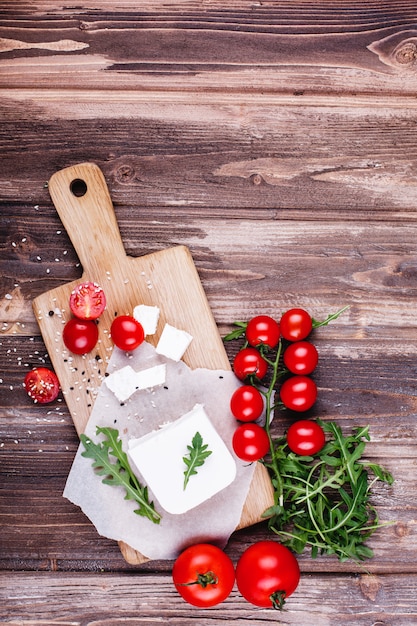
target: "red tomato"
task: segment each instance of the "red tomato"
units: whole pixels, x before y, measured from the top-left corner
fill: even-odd
[[[310,409],[316,401],[317,395],[317,389],[316,385],[312,379],[306,376],[292,376],[292,377],[284,381],[280,389],[280,396],[283,403],[288,409],[301,412]]]
[[[128,315],[121,315],[116,317],[112,323],[110,332],[112,340],[117,347],[125,351],[131,351],[135,349],[143,342],[145,335],[142,325],[133,317]]]
[[[248,424],[243,424],[236,429],[232,439],[232,443],[234,451],[237,457],[247,462],[253,462],[262,458],[268,453],[270,445],[268,436],[264,428],[254,423],[246,423]]]
[[[174,563],[172,574],[174,585],[181,596],[190,604],[197,607],[209,607],[214,606],[225,600],[230,594],[233,588],[235,580],[235,571],[231,559],[219,548],[210,544],[196,544],[183,551]]]
[[[76,354],[85,354],[91,351],[98,341],[98,328],[96,322],[91,320],[81,320],[77,318],[72,318],[65,324],[63,332],[63,339],[66,346],[70,351]]]
[[[236,419],[245,422],[249,422],[257,420],[262,414],[264,407],[264,401],[262,395],[258,389],[250,385],[243,385],[236,390],[231,397],[230,406],[232,413]]]
[[[322,428],[317,422],[306,420],[299,420],[291,425],[287,432],[287,442],[290,449],[297,454],[301,456],[307,456],[316,454],[325,446],[325,434]]]
[[[281,334],[287,341],[299,341],[306,338],[310,333],[312,329],[312,319],[308,312],[300,308],[294,308],[285,312],[282,316],[280,322],[280,328]]]
[[[31,398],[37,403],[45,404],[53,401],[57,398],[59,391],[59,382],[55,373],[46,367],[38,367],[28,372],[25,377],[24,384],[26,391]]]
[[[236,570],[236,580],[239,591],[246,600],[256,606],[263,607],[272,607],[278,609],[282,609],[286,598],[294,592],[298,585],[300,578],[300,570],[297,560],[292,552],[282,544],[272,541],[261,541],[252,545],[243,553],[238,562]]]
[[[315,346],[311,343],[307,341],[300,341],[289,344],[283,355],[283,360],[285,365],[292,373],[302,375],[311,374],[317,366],[318,360],[318,352]]]
[[[244,348],[238,352],[234,360],[233,367],[234,372],[239,379],[243,380],[249,376],[254,375],[257,379],[261,379],[266,375],[268,366],[266,361],[261,355],[258,350],[252,347]]]
[[[246,329],[246,337],[250,345],[255,346],[262,344],[269,346],[270,348],[274,348],[278,343],[280,335],[280,331],[278,323],[272,318],[266,315],[260,315],[251,319],[248,323]]]
[[[85,282],[75,287],[70,296],[70,308],[73,315],[81,319],[88,320],[95,320],[102,314],[106,306],[106,298],[103,290],[97,283],[91,282]]]

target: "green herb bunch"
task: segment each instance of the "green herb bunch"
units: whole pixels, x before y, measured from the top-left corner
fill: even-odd
[[[392,484],[393,477],[379,465],[362,460],[366,444],[370,440],[369,427],[356,429],[351,435],[345,437],[337,423],[317,420],[329,438],[323,449],[313,457],[297,455],[289,450],[285,436],[273,441],[272,454],[273,462],[264,461],[270,471],[277,499],[274,506],[263,514],[269,518],[269,528],[278,535],[285,545],[298,553],[310,546],[313,558],[320,554],[336,554],[341,561],[349,559],[360,561],[373,557],[373,551],[364,543],[380,525],[377,512],[370,502],[371,489],[376,479]],[[276,467],[279,467],[279,481],[276,480]],[[282,491],[283,505],[278,501]]]

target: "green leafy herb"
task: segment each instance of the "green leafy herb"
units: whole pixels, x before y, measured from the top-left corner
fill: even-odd
[[[205,462],[205,461],[212,453],[208,448],[208,444],[203,444],[203,440],[200,433],[197,431],[192,440],[192,445],[187,445],[188,452],[188,456],[183,457],[183,460],[186,466],[186,470],[184,472],[184,482],[183,489],[185,490],[191,476],[197,474],[197,467],[201,467]]]
[[[96,471],[98,475],[103,476],[102,482],[107,485],[120,486],[124,488],[126,493],[125,500],[133,500],[140,506],[133,511],[138,515],[146,517],[154,523],[159,524],[161,520],[160,514],[155,510],[153,502],[149,501],[148,491],[146,486],[142,487],[130,466],[126,453],[123,451],[118,430],[106,427],[97,427],[96,434],[102,434],[106,437],[102,443],[95,443],[83,433],[80,438],[85,450],[82,454],[84,457],[93,459],[93,467]]]
[[[284,437],[274,442],[271,462],[265,462],[271,473],[273,485],[282,493],[281,505],[277,498],[274,506],[263,514],[269,518],[269,526],[288,547],[300,554],[308,546],[314,558],[319,554],[336,554],[341,562],[349,558],[361,561],[372,556],[372,550],[364,543],[380,525],[376,511],[370,502],[371,486],[376,479],[392,484],[393,478],[382,466],[364,462],[362,458],[369,436],[368,427],[356,429],[351,435],[345,437],[337,423],[317,420],[328,435],[328,440],[325,446],[314,458],[298,456],[289,450]],[[279,479],[277,482],[276,467],[279,467]],[[371,473],[375,480],[369,480]]]

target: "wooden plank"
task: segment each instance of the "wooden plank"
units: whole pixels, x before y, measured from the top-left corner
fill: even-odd
[[[12,83],[17,87],[67,88],[152,89],[175,91],[210,89],[243,92],[287,92],[303,97],[306,93],[377,94],[382,90],[395,94],[414,93],[417,79],[414,71],[416,55],[415,7],[412,0],[393,4],[370,2],[366,6],[343,2],[334,3],[330,15],[327,2],[304,3],[299,1],[290,4],[236,2],[226,7],[217,2],[202,5],[195,0],[188,2],[150,3],[97,4],[77,9],[40,2],[31,8],[6,6],[0,30],[3,72],[0,84],[5,87]],[[36,58],[36,73],[31,69]]]
[[[172,584],[170,576],[128,576],[121,574],[76,574],[16,573],[10,575],[4,571],[1,575],[0,596],[0,618],[16,626],[44,624],[76,625],[83,624],[123,624],[128,622],[145,626],[155,623],[167,623],[181,625],[204,622],[218,626],[232,622],[242,624],[249,620],[259,625],[276,624],[278,619],[276,611],[259,609],[250,605],[241,597],[236,588],[225,602],[211,609],[196,609],[189,606],[179,597]],[[288,624],[302,624],[309,606],[309,618],[315,626],[329,626],[338,623],[348,626],[360,626],[398,624],[402,626],[414,626],[417,619],[417,605],[414,591],[417,583],[417,577],[396,575],[370,576],[363,574],[359,576],[334,575],[330,587],[327,576],[304,576],[297,590],[287,601],[282,619]],[[325,602],[317,603],[317,597],[326,598]]]

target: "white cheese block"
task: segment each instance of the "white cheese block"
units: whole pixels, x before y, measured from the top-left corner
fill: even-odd
[[[159,307],[140,304],[134,308],[133,313],[133,317],[143,326],[144,332],[146,336],[155,334],[157,327],[159,319],[160,311]]]
[[[139,390],[156,387],[164,384],[166,379],[166,364],[160,364],[150,368],[136,372],[130,365],[125,366],[114,372],[105,378],[105,382],[108,388],[114,393],[118,400],[122,403],[129,399],[132,394]]]
[[[178,362],[182,357],[184,353],[190,344],[193,338],[188,332],[178,329],[167,323],[165,325],[156,348],[157,353]]]
[[[165,426],[159,431],[153,431],[142,437],[130,441],[128,453],[133,464],[137,469],[159,503],[170,514],[182,514],[201,504],[232,483],[236,476],[236,462],[201,405],[196,405],[191,411],[175,421]],[[201,434],[203,442],[212,453],[197,470],[197,474],[190,476],[188,484],[184,490],[184,472],[187,468],[182,458],[189,455],[187,448],[191,443],[197,431]]]

